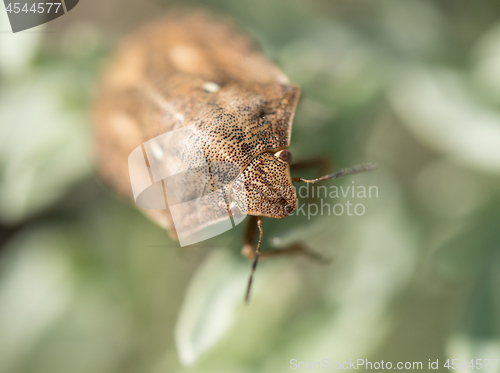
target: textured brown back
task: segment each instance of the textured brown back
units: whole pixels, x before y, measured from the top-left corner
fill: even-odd
[[[143,28],[124,41],[105,68],[99,93],[95,104],[94,119],[100,174],[115,191],[128,197],[132,197],[128,168],[128,156],[137,146],[159,135],[187,125],[194,125],[200,135],[196,140],[203,151],[207,162],[227,162],[237,165],[242,173],[259,154],[269,151],[273,152],[289,146],[292,120],[299,94],[299,87],[289,84],[287,77],[270,61],[257,50],[249,38],[238,31],[229,23],[206,13],[197,13],[189,15],[171,15]],[[148,216],[175,235],[168,210],[146,210]],[[186,224],[190,219],[195,217],[186,216]]]

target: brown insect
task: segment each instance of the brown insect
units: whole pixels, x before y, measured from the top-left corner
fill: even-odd
[[[178,231],[201,230],[220,218],[214,215],[214,206],[222,208],[234,218],[237,211],[250,215],[242,253],[253,262],[245,300],[248,301],[253,277],[259,258],[285,254],[300,253],[318,258],[317,254],[298,243],[282,249],[261,252],[263,234],[262,217],[279,219],[286,217],[295,210],[298,201],[293,182],[313,183],[373,169],[374,164],[364,164],[311,180],[291,177],[291,169],[313,167],[323,164],[322,160],[313,160],[291,165],[290,140],[292,122],[300,91],[298,86],[290,83],[286,75],[256,49],[249,37],[242,34],[226,21],[203,12],[187,14],[176,14],[145,27],[124,41],[105,69],[99,94],[95,104],[95,132],[101,176],[118,194],[133,198],[129,172],[129,155],[145,142],[168,132],[192,126],[197,134],[192,142],[203,152],[203,159],[213,170],[213,164],[230,164],[238,172],[224,186],[226,194],[208,204],[199,203],[183,213],[181,221],[174,225],[172,217],[172,203],[167,203],[166,209],[148,209],[144,211],[154,222],[167,229],[172,238],[178,238]],[[212,173],[206,182],[198,182],[199,173],[176,187],[180,198],[189,201],[216,190]],[[181,152],[178,156],[188,165],[193,166],[199,159]],[[237,201],[245,200],[244,211],[240,211],[227,199],[228,194]],[[163,168],[173,167],[174,159],[166,156]],[[257,227],[259,231],[257,247],[253,250]],[[162,183],[164,192],[167,185]]]

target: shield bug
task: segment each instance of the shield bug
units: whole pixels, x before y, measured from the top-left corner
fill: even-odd
[[[253,262],[246,295],[248,301],[254,272],[260,257],[297,253],[318,257],[315,253],[298,243],[282,249],[261,251],[263,234],[262,217],[279,219],[287,217],[298,206],[294,182],[313,183],[373,169],[375,165],[368,163],[311,180],[291,177],[291,169],[318,165],[315,161],[292,164],[292,156],[289,150],[292,121],[300,92],[298,85],[290,83],[286,75],[257,49],[249,37],[239,32],[231,23],[206,13],[176,14],[146,26],[125,40],[105,68],[94,111],[95,135],[101,176],[117,193],[132,198],[153,221],[168,230],[171,237],[187,244],[215,235],[205,230],[228,219],[241,221],[243,216],[250,215],[242,253]],[[258,230],[258,244],[253,249]],[[187,239],[198,232],[197,239]],[[227,230],[226,224],[216,232]]]

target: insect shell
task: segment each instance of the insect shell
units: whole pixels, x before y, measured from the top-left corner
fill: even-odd
[[[106,66],[95,105],[94,118],[99,167],[102,178],[119,194],[132,197],[127,159],[130,153],[146,141],[167,132],[193,125],[201,136],[201,146],[208,162],[228,162],[236,166],[244,177],[248,215],[273,218],[284,218],[296,208],[297,198],[290,173],[291,156],[288,150],[294,113],[300,92],[299,86],[290,83],[286,75],[259,51],[248,36],[242,34],[230,24],[204,12],[188,15],[177,15],[165,18],[144,28],[126,39]],[[174,239],[177,235],[168,206],[166,210],[143,210],[153,221],[167,229]],[[206,213],[207,206],[200,206],[182,218],[187,227]]]

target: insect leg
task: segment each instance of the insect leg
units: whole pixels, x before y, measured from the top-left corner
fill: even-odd
[[[252,260],[252,268],[244,301],[248,303],[254,274],[257,266],[258,260],[282,255],[292,255],[299,254],[304,255],[319,262],[326,263],[330,262],[330,260],[325,258],[320,254],[308,248],[307,246],[300,242],[293,243],[283,248],[275,249],[271,249],[261,253],[261,248],[263,236],[262,221],[261,217],[250,216],[245,235],[244,245],[242,249],[242,254],[250,260]],[[256,227],[259,229],[259,240],[255,252],[253,249],[255,239]]]
[[[332,174],[329,174],[315,179],[293,178],[292,180],[296,182],[316,183],[316,182],[334,179],[344,176],[365,172],[373,170],[377,168],[377,164],[372,162],[368,162],[370,163],[365,163],[355,166],[351,168],[342,169]]]
[[[259,259],[264,259],[281,255],[285,255],[300,254],[305,255],[312,259],[322,262],[329,262],[329,260],[324,258],[322,255],[310,249],[304,244],[300,242],[294,242],[288,246],[281,248],[275,248],[267,250],[263,252],[259,250]],[[244,243],[241,253],[252,262],[255,258],[256,251],[254,249],[254,245],[258,224],[256,224],[258,217],[254,216],[249,216],[249,220],[247,226],[245,234]]]
[[[249,302],[250,292],[254,274],[258,263],[262,242],[263,236],[262,221],[262,217],[257,217],[257,225],[259,229],[259,239],[255,253],[252,265],[251,274],[249,280],[246,294],[245,298],[245,302],[248,303]]]
[[[293,255],[297,254],[304,255],[310,258],[319,262],[325,263],[329,263],[331,260],[325,257],[321,254],[309,248],[308,246],[301,242],[296,242],[285,247],[277,249],[272,249],[265,252],[261,254],[261,258],[267,258],[282,255]]]
[[[257,216],[249,216],[249,219],[246,228],[243,247],[241,251],[242,255],[243,255],[250,260],[253,260],[255,253],[254,247],[254,243],[256,235],[257,226],[256,221],[257,223]]]
[[[307,170],[318,167],[323,173],[327,173],[330,169],[332,163],[329,158],[325,157],[317,157],[319,158],[314,158],[302,160],[291,164],[289,169],[292,171]]]

